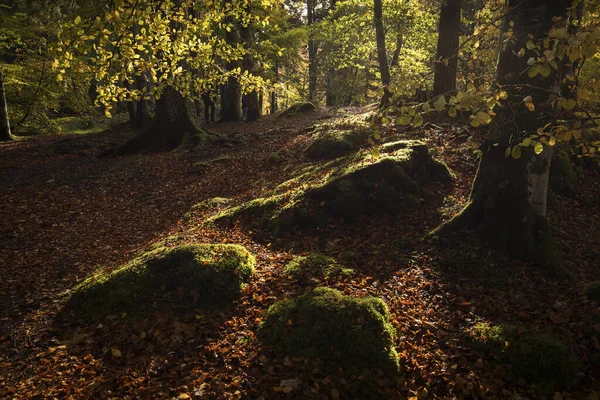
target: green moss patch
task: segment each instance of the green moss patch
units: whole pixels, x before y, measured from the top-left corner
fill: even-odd
[[[300,171],[300,175],[280,185],[272,196],[253,200],[239,206],[226,209],[210,217],[209,221],[225,222],[237,218],[249,220],[251,224],[276,234],[284,232],[296,226],[314,226],[323,225],[331,217],[342,218],[346,221],[358,221],[362,216],[377,215],[398,214],[418,207],[420,190],[417,182],[432,178],[438,180],[441,175],[437,169],[438,165],[429,157],[426,147],[421,147],[420,141],[415,147],[408,147],[374,160],[365,152],[346,158],[335,160],[322,165],[312,165]],[[445,168],[447,178],[449,173]]]
[[[285,159],[287,155],[287,151],[285,149],[283,150],[277,151],[272,153],[268,156],[266,160],[267,164],[275,165],[276,164],[281,164]]]
[[[597,302],[600,303],[600,281],[596,281],[586,287],[584,291],[584,293],[589,299]]]
[[[579,363],[577,358],[566,344],[546,334],[532,332],[519,335],[517,328],[502,325],[492,326],[481,322],[474,327],[472,334],[475,344],[487,353],[493,353],[503,363],[507,365],[507,370],[504,377],[510,381],[517,382],[521,380],[531,384],[535,384],[546,390],[554,390],[558,388],[565,388],[573,384],[576,380]]]
[[[320,126],[315,130],[316,138],[307,149],[306,153],[309,158],[315,160],[322,160],[333,159],[344,156],[354,151],[358,151],[359,149],[368,147],[368,139],[370,135],[370,131],[368,125],[364,124],[328,125],[324,125]]]
[[[383,300],[373,297],[357,298],[343,295],[337,290],[326,288],[318,288],[295,299],[276,303],[269,308],[266,320],[261,327],[260,333],[265,342],[287,354],[318,358],[331,362],[350,371],[357,371],[367,368],[379,368],[390,373],[397,373],[399,365],[398,356],[394,348],[395,330],[391,324],[389,312]]]
[[[318,108],[312,103],[308,102],[302,102],[294,104],[280,114],[280,117],[291,117],[297,114],[313,112]]]
[[[239,297],[242,284],[248,281],[254,270],[255,259],[244,247],[237,245],[200,244],[196,245],[183,245],[171,248],[160,248],[146,253],[117,268],[100,270],[73,289],[67,308],[72,310],[79,316],[90,321],[99,320],[108,315],[124,313],[133,316],[146,312],[162,303],[174,303],[186,306],[197,306],[218,305],[227,303]]]
[[[336,277],[349,277],[353,275],[354,271],[337,263],[335,259],[318,253],[311,253],[310,255],[297,257],[287,264],[283,270],[283,274],[298,282],[304,282],[315,279],[318,280]]]
[[[564,149],[559,149],[554,153],[550,167],[549,183],[551,188],[554,193],[567,196],[571,196],[575,194],[576,190],[578,176],[573,165],[570,152]]]

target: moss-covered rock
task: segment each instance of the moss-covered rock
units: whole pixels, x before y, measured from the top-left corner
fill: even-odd
[[[267,164],[273,164],[271,165],[280,164],[284,161],[287,153],[285,150],[282,150],[271,153],[266,160]]]
[[[335,259],[318,253],[312,253],[306,256],[296,257],[285,266],[283,270],[283,274],[299,282],[305,282],[314,279],[318,280],[336,277],[349,277],[353,275],[354,271],[337,263]]]
[[[513,383],[522,380],[528,383],[537,385],[546,390],[553,390],[567,387],[575,382],[579,364],[577,357],[564,343],[547,334],[532,332],[520,335],[515,327],[503,325],[491,326],[485,323],[481,323],[476,325],[472,332],[472,336],[476,345],[485,352],[495,354],[495,358],[508,366],[504,377]]]
[[[240,206],[227,209],[210,219],[217,221],[227,221],[237,217],[250,219],[254,225],[278,235],[296,226],[317,226],[323,224],[331,217],[342,218],[346,221],[358,221],[362,216],[396,214],[413,209],[420,204],[417,197],[420,193],[418,182],[432,178],[438,180],[448,178],[450,173],[442,174],[438,171],[439,166],[429,156],[425,147],[418,144],[414,147],[408,147],[391,155],[381,157],[375,161],[363,154],[356,155],[352,160],[332,161],[327,165],[332,164],[326,172],[322,169],[304,173],[296,180],[282,186],[282,194],[276,194],[270,197],[256,199]]]
[[[563,343],[545,334],[530,333],[514,340],[507,354],[507,360],[511,367],[509,374],[512,379],[522,379],[527,382],[534,383],[542,387],[550,389],[563,388],[567,387],[575,382],[578,369],[578,361],[574,353]]]
[[[589,299],[597,302],[600,303],[600,281],[595,281],[589,285],[585,288],[584,293]]]
[[[269,308],[266,320],[261,327],[260,333],[265,342],[287,354],[318,358],[334,363],[347,370],[357,372],[366,368],[379,368],[389,373],[398,372],[399,363],[398,356],[394,348],[395,330],[390,322],[389,312],[383,300],[373,297],[357,298],[343,295],[337,290],[326,288],[318,288],[295,299],[276,303]]]
[[[306,153],[308,157],[314,160],[322,160],[333,159],[344,156],[363,147],[367,147],[370,134],[368,127],[364,124],[352,124],[348,125],[324,125],[315,130],[316,138],[307,149]]]
[[[146,312],[164,300],[177,302],[187,306],[195,306],[218,305],[232,301],[239,297],[242,285],[249,280],[254,271],[255,259],[244,247],[237,245],[205,244],[183,245],[171,248],[162,247],[146,253],[117,268],[100,270],[73,289],[67,308],[72,310],[79,316],[90,321],[99,320],[110,314],[126,314],[133,316]]]
[[[313,103],[309,102],[303,102],[294,104],[280,114],[280,117],[290,117],[302,113],[307,113],[316,111],[317,107]]]

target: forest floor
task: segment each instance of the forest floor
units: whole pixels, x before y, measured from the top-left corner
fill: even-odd
[[[398,336],[395,345],[400,356],[401,374],[395,380],[374,375],[379,398],[433,399],[438,398],[507,399],[516,398],[598,399],[600,394],[600,309],[582,295],[583,287],[600,277],[600,174],[588,170],[580,177],[578,192],[570,198],[558,196],[551,202],[549,215],[553,231],[575,280],[555,280],[534,266],[506,258],[480,244],[472,234],[465,231],[446,241],[423,240],[425,234],[458,211],[467,201],[478,160],[469,141],[473,128],[443,123],[427,125],[408,134],[424,139],[434,156],[446,162],[458,177],[453,183],[425,185],[422,205],[415,211],[396,216],[366,218],[352,225],[333,220],[324,228],[295,230],[277,238],[239,226],[201,229],[202,211],[188,212],[195,203],[218,196],[244,200],[256,198],[287,179],[290,169],[306,162],[302,155],[312,138],[305,128],[336,115],[331,110],[287,119],[267,117],[256,123],[219,124],[210,127],[236,140],[225,146],[112,158],[97,157],[106,148],[126,140],[133,133],[125,126],[98,134],[44,137],[0,145],[0,398],[199,398],[214,399],[261,398],[334,399],[351,397],[354,382],[368,378],[346,376],[343,371],[330,371],[317,361],[280,355],[261,343],[256,334],[270,304],[304,291],[280,272],[291,257],[316,250],[336,257],[349,249],[357,254],[356,277],[319,282],[348,294],[380,296],[388,304]],[[217,310],[161,310],[149,318],[133,321],[116,316],[92,327],[57,316],[68,298],[70,289],[99,267],[119,265],[161,240],[169,243],[240,243],[257,256],[257,272],[234,307]],[[491,324],[510,323],[525,331],[543,330],[563,337],[584,362],[577,384],[568,390],[544,393],[521,382],[507,383],[501,379],[502,366],[478,351],[471,343],[470,329],[482,320]],[[273,151],[288,149],[284,163],[276,167],[266,161]]]

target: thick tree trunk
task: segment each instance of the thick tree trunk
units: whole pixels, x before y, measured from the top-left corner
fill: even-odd
[[[317,60],[318,44],[313,38],[312,40],[313,34],[309,29],[308,52],[309,64],[308,68],[309,76],[308,101],[312,102],[316,102],[317,92],[317,87],[318,69]],[[307,0],[307,21],[309,28],[315,23],[314,8],[315,10],[315,0]]]
[[[441,9],[438,34],[439,32],[436,57],[434,81],[434,97],[456,89],[457,60],[457,56],[459,43],[460,29],[461,0],[448,0],[442,2]]]
[[[246,113],[246,121],[255,121],[259,119],[261,115],[258,92],[255,90],[246,94],[246,98],[245,104],[247,108]],[[247,49],[251,50],[253,46],[253,37],[252,28],[250,24],[246,26],[241,26],[241,37]],[[243,62],[243,70],[253,75],[255,64],[254,59],[251,53],[244,55]]]
[[[278,103],[277,93],[274,89],[272,92],[271,90],[270,101],[270,113],[272,114],[276,113],[278,109],[278,106],[277,101]],[[276,61],[273,66],[273,70],[274,74],[275,77],[274,82],[278,82],[279,80],[279,66],[277,61]]]
[[[383,88],[383,94],[378,107],[383,108],[389,104],[391,96],[389,89],[390,82],[391,82],[386,49],[385,40],[385,32],[383,24],[382,5],[382,0],[374,0],[374,19],[376,31],[377,53],[382,86]]]
[[[167,87],[157,102],[154,116],[148,127],[128,142],[116,149],[112,154],[117,155],[125,155],[143,151],[152,151],[169,150],[184,145],[195,145],[207,141],[211,134],[197,123],[197,118],[193,103],[185,98],[177,91],[171,87]]]
[[[3,77],[1,68],[0,71],[0,141],[8,141],[12,139],[9,119],[8,108],[7,104]]]
[[[228,82],[221,87],[220,94],[221,92],[220,101],[221,105],[219,122],[235,122],[241,120],[241,89],[238,80],[234,77],[230,77],[227,81]],[[232,63],[228,64],[231,66]]]
[[[221,96],[221,106],[219,122],[238,122],[241,118],[241,89],[239,81],[236,77],[229,77],[226,83],[222,85],[220,90]],[[240,27],[239,24],[234,17],[230,16],[226,18],[227,23],[232,25],[233,28],[229,31],[226,31],[225,38],[228,44],[234,46],[239,43],[239,31]],[[240,62],[236,60],[232,61],[226,62],[226,70],[231,71],[239,67],[240,67]]]
[[[497,70],[497,83],[503,86],[508,94],[507,104],[494,110],[498,113],[490,125],[488,141],[484,145],[478,172],[472,190],[469,205],[458,215],[432,233],[443,234],[462,228],[476,228],[482,238],[489,243],[520,259],[532,261],[557,275],[564,274],[559,250],[552,238],[546,218],[546,204],[549,170],[553,148],[545,144],[542,154],[536,155],[530,147],[521,147],[521,156],[517,159],[505,155],[506,148],[518,145],[525,135],[535,134],[537,128],[545,125],[553,113],[552,101],[557,97],[554,93],[560,85],[560,74],[554,71],[546,79],[540,75],[532,79],[526,75],[528,57],[518,57],[519,50],[526,47],[530,33],[536,40],[545,38],[552,27],[554,16],[565,16],[569,1],[565,0],[552,2],[541,0],[511,0],[509,4],[513,11],[509,12],[504,22],[503,33],[509,30],[509,21],[514,21],[512,39],[500,55]],[[535,105],[535,111],[528,111],[522,101],[525,96],[531,96]],[[558,24],[565,24],[563,19]]]
[[[150,101],[146,97],[146,93],[148,93],[150,89],[149,84],[145,75],[136,76],[136,88],[142,92],[143,94],[142,98],[136,103],[135,127],[139,129],[144,128],[150,124],[152,119],[150,105]]]

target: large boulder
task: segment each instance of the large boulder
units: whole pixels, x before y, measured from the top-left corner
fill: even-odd
[[[316,127],[314,131],[315,139],[307,149],[306,154],[311,160],[325,160],[338,158],[359,150],[368,146],[368,139],[370,135],[370,130],[367,124],[354,124],[327,124]]]
[[[237,245],[209,244],[195,244],[166,248],[159,248],[143,254],[127,263],[113,269],[105,269],[98,271],[73,289],[67,308],[72,310],[79,316],[88,320],[99,320],[110,314],[136,316],[164,303],[176,302],[188,306],[197,306],[218,305],[227,303],[239,297],[242,285],[248,281],[254,270],[255,259],[244,247]]]
[[[358,373],[367,368],[378,368],[388,373],[397,373],[399,366],[399,359],[394,347],[395,329],[391,324],[388,308],[382,300],[374,297],[355,297],[342,295],[339,291],[327,288],[318,288],[293,300],[287,300],[276,303],[269,308],[267,317],[260,329],[260,335],[266,343],[286,354],[318,358],[341,367],[349,371]]]
[[[303,102],[294,104],[282,112],[278,117],[291,117],[300,114],[308,113],[316,111],[317,107],[313,103],[309,102]]]
[[[325,175],[326,179],[319,179],[324,174],[319,171],[304,174],[301,178],[307,175],[316,176],[310,183],[301,182],[293,188],[267,198],[258,198],[239,206],[226,209],[211,218],[218,222],[230,221],[235,218],[246,218],[252,224],[276,234],[284,232],[295,226],[315,226],[323,224],[331,217],[343,218],[347,222],[358,221],[362,216],[396,214],[413,209],[419,205],[420,183],[427,179],[444,180],[452,179],[451,172],[442,164],[429,157],[426,146],[419,141],[383,155],[375,161],[366,156],[358,156],[346,163],[339,164]]]

